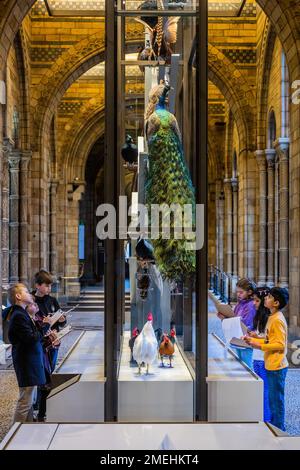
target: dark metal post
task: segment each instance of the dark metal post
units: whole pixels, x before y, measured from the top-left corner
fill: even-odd
[[[203,248],[197,251],[196,294],[196,352],[195,417],[197,421],[207,421],[207,385],[206,381],[207,375],[208,343],[208,295],[207,268],[208,264],[207,249],[208,232],[207,227],[207,110],[208,78],[207,68],[208,66],[207,44],[208,40],[208,5],[207,0],[201,0],[199,3],[199,9],[197,17],[197,66],[196,85],[197,89],[196,98],[196,198],[196,203],[205,205],[205,215],[203,223],[205,228],[205,239]]]
[[[104,189],[104,195],[105,203],[112,204],[116,209],[118,202],[118,187],[117,128],[116,124],[117,108],[117,63],[116,56],[117,32],[115,12],[115,0],[107,0],[105,13],[106,39],[105,74],[105,105],[106,109],[105,118],[106,127],[105,130]],[[104,341],[105,345],[104,362],[106,382],[105,391],[105,421],[113,421],[117,419],[117,356],[118,350],[117,346],[118,330],[118,308],[117,299],[118,279],[117,272],[118,260],[116,259],[118,251],[118,244],[117,240],[106,239],[105,242],[105,274],[104,278],[105,292],[105,336]]]
[[[185,280],[183,291],[183,333],[184,351],[192,351],[192,322],[193,306],[192,297],[193,293],[192,284],[192,280],[189,278]]]

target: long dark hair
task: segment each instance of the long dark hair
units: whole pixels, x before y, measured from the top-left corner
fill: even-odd
[[[259,307],[253,320],[253,324],[254,330],[258,330],[260,334],[261,333],[264,333],[270,312],[268,308],[264,306],[264,301],[265,297],[269,294],[270,290],[269,288],[265,287],[260,287],[255,289],[253,295],[257,296],[260,300],[261,302]]]

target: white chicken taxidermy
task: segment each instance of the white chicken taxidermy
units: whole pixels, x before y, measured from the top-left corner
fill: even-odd
[[[158,17],[156,23],[154,17],[145,18],[145,20],[137,17],[135,20],[143,25],[150,36],[150,42],[151,46],[141,51],[139,55],[139,60],[147,60],[162,59],[169,63],[171,58],[172,50],[171,45],[177,43],[177,34],[179,17],[171,16],[164,22],[164,17]],[[140,9],[153,9],[152,2],[151,0],[143,3],[140,7]],[[164,10],[164,5],[163,0],[157,0],[157,10]]]
[[[141,368],[143,362],[146,366],[146,374],[149,374],[149,366],[154,363],[157,359],[157,353],[158,345],[157,341],[152,324],[153,318],[152,314],[149,312],[148,320],[145,324],[141,332],[134,342],[133,353],[133,359],[137,362],[138,366],[138,373],[141,374]]]

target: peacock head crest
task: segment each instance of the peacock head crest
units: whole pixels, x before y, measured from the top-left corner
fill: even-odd
[[[165,85],[162,93],[159,99],[157,107],[160,108],[165,108],[166,100],[168,94],[170,90],[170,86],[169,85]]]

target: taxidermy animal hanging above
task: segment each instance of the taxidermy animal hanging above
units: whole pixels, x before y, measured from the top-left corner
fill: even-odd
[[[138,60],[165,60],[169,65],[173,51],[172,47],[177,41],[177,34],[179,17],[172,16],[168,17],[160,17],[155,16],[151,17],[146,16],[144,17],[136,18],[134,19],[143,25],[150,36],[150,43],[140,50],[139,53]],[[139,10],[165,10],[164,1],[162,0],[147,0],[139,6]]]
[[[148,143],[149,165],[145,188],[146,202],[150,212],[152,205],[178,205],[181,211],[181,217],[187,205],[191,208],[191,214],[188,229],[195,231],[195,194],[189,171],[184,159],[180,130],[175,116],[166,109],[166,98],[170,87],[162,84],[155,87],[155,91],[149,91],[152,98],[146,111],[145,133]],[[177,281],[191,276],[195,271],[195,252],[187,248],[187,239],[186,234],[183,230],[181,239],[174,237],[174,218],[170,217],[170,238],[163,237],[162,222],[159,222],[159,237],[151,239],[154,249],[154,256],[158,267],[163,277],[171,281]]]

